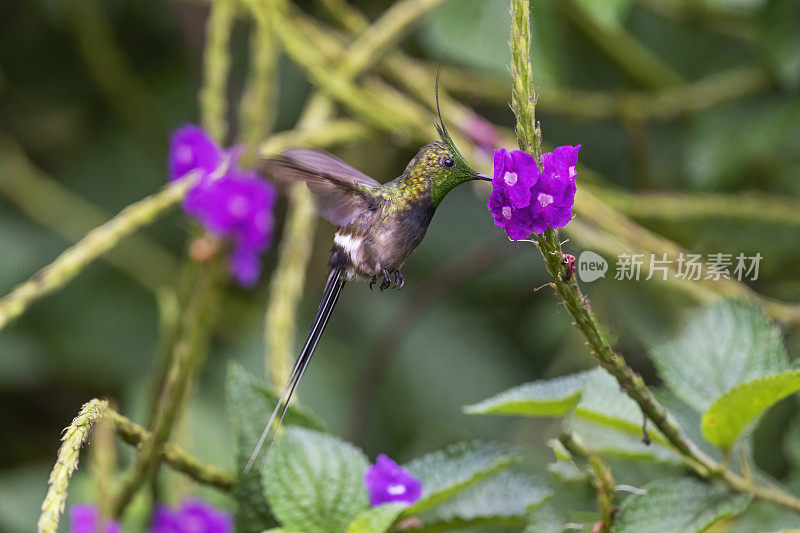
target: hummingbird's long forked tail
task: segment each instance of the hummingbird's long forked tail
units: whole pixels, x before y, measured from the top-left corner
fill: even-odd
[[[330,272],[323,296],[306,341],[298,357],[287,384],[283,390],[277,404],[270,417],[263,432],[244,469],[245,474],[251,469],[264,443],[268,440],[267,456],[288,409],[292,396],[309,363],[320,338],[328,322],[341,291],[346,282],[340,268],[334,267]],[[272,429],[277,416],[277,424]]]

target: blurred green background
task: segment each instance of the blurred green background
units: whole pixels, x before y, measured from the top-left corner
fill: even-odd
[[[537,112],[548,144],[582,144],[581,162],[601,175],[592,180],[610,190],[726,193],[730,215],[712,217],[638,213],[641,223],[698,253],[761,253],[764,258],[754,289],[787,302],[800,302],[800,230],[774,212],[800,205],[800,3],[788,0],[574,0],[534,1],[534,69],[544,98]],[[363,446],[370,457],[385,452],[400,462],[455,441],[479,438],[539,445],[558,432],[558,421],[469,417],[461,408],[521,382],[587,368],[592,363],[567,314],[547,289],[533,292],[548,279],[536,250],[529,243],[509,244],[486,210],[486,189],[462,187],[444,202],[422,245],[405,266],[406,287],[401,291],[369,292],[365,284],[348,285],[298,394],[336,433]],[[0,3],[0,230],[0,291],[5,294],[72,244],[58,232],[87,216],[87,204],[110,215],[164,184],[167,136],[178,125],[198,121],[197,99],[207,4],[201,1],[31,0]],[[99,395],[114,400],[121,412],[142,423],[155,369],[159,327],[158,295],[118,268],[99,260],[59,292],[40,301],[0,335],[0,531],[30,531],[45,491],[61,432],[86,400]],[[511,127],[507,8],[505,0],[449,0],[402,43],[407,53],[442,66],[442,77],[464,81],[451,91],[495,124]],[[202,459],[230,469],[233,463],[222,389],[226,364],[235,359],[257,375],[264,375],[263,316],[276,248],[271,247],[261,283],[249,292],[231,285],[225,292],[238,311],[222,319],[178,440]],[[610,275],[585,287],[631,364],[651,383],[658,380],[642,345],[667,333],[692,300],[656,282],[619,282]],[[625,95],[654,95],[723,75],[719,104],[659,118],[589,105],[590,112],[579,112],[587,94],[623,100]],[[378,131],[369,140],[337,149],[336,154],[383,182],[398,176],[418,147]],[[166,254],[144,260],[166,287],[174,286],[191,225],[178,209],[141,233]],[[317,232],[296,337],[304,336],[321,294],[334,227],[324,221]],[[791,398],[769,413],[754,439],[758,465],[780,479],[787,461],[773,451],[797,402]],[[275,130],[291,129],[311,88],[301,69],[282,56]],[[80,199],[63,206],[41,188],[26,188],[24,173],[9,164],[12,145],[22,150],[39,174]],[[240,22],[233,38],[230,96],[237,103],[247,70],[248,24]],[[737,216],[735,192],[762,192],[765,221]],[[84,468],[71,489],[71,502],[91,498]],[[353,2],[372,19],[392,3],[385,0]],[[299,2],[301,9],[327,20],[315,2]],[[789,354],[797,353],[798,337],[788,330]],[[285,205],[276,208],[278,241]],[[565,249],[577,255],[581,248],[570,242]],[[723,78],[733,71],[747,76]],[[398,338],[385,337],[399,327]]]

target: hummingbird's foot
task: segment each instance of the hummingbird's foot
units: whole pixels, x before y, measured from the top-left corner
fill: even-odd
[[[405,281],[404,277],[400,271],[401,270],[395,270],[394,273],[394,287],[395,289],[402,288],[404,285]]]
[[[389,272],[385,269],[383,269],[383,273],[384,279],[379,288],[382,291],[390,286],[392,282],[391,279]]]
[[[372,292],[373,288],[374,285],[377,281],[377,276],[372,276],[371,282],[369,283],[369,287]]]

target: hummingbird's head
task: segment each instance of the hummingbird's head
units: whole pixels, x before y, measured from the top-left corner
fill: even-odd
[[[469,181],[478,180],[492,181],[492,177],[477,171],[471,166],[456,147],[444,124],[439,107],[438,90],[438,76],[437,74],[436,93],[436,101],[439,123],[435,125],[441,141],[430,143],[422,148],[406,169],[406,173],[412,173],[430,180],[431,193],[435,206],[439,204],[442,200],[455,186]]]

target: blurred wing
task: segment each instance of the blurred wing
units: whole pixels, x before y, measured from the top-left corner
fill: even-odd
[[[322,151],[302,149],[290,149],[283,152],[280,158],[262,160],[260,170],[263,175],[280,186],[285,186],[299,180],[305,181],[313,196],[320,215],[336,225],[345,226],[360,213],[375,207],[376,199],[374,188],[381,187],[379,183],[335,157]]]
[[[324,151],[298,148],[283,150],[282,155],[296,162],[302,166],[312,171],[329,175],[333,178],[348,182],[374,187],[380,187],[380,183],[359,171],[338,158]]]

